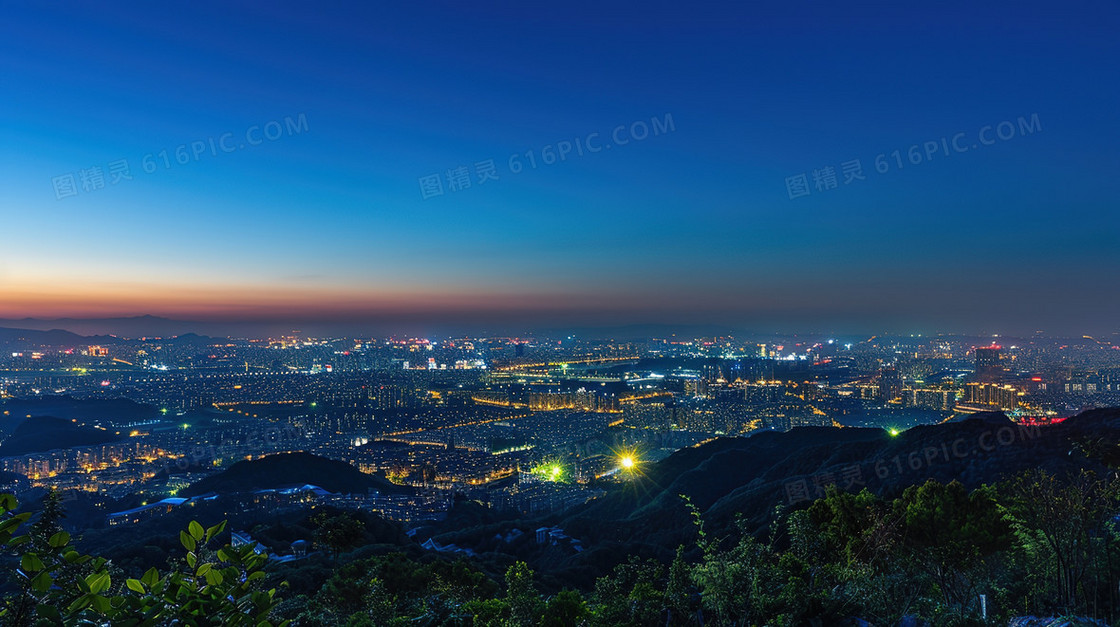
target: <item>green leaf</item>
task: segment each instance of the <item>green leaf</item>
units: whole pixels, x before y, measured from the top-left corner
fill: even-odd
[[[191,521],[188,527],[190,534],[196,541],[202,539],[205,533],[203,527],[196,521]]]
[[[85,582],[89,587],[91,594],[98,594],[108,589],[111,584],[111,579],[109,574],[105,572],[96,572],[86,577]]]
[[[139,580],[128,578],[130,579],[126,579],[126,586],[131,590],[138,593],[143,594],[146,592],[143,584]]]
[[[206,530],[206,537],[211,539],[221,533],[225,529],[226,525],[226,521],[222,521]]]
[[[32,553],[27,553],[22,556],[21,561],[21,569],[28,573],[34,573],[42,570],[45,568],[43,563],[39,558],[39,557]]]
[[[109,599],[102,596],[95,596],[92,600],[92,604],[95,610],[100,613],[105,614],[111,611],[112,607]]]
[[[92,603],[93,595],[89,594],[84,594],[72,602],[69,607],[69,611],[73,612],[81,610],[87,607]]]
[[[52,548],[60,548],[66,546],[69,542],[71,538],[70,534],[64,531],[61,531],[51,536],[48,542]]]
[[[204,575],[208,584],[212,586],[216,586],[221,584],[224,579],[222,575],[219,571],[210,570]]]
[[[26,521],[27,517],[22,515],[21,515],[11,517],[0,522],[0,531],[13,531]]]
[[[189,534],[185,531],[180,531],[180,539],[183,546],[189,551],[194,551],[197,545],[197,541]]]
[[[40,573],[31,580],[31,586],[34,591],[40,593],[44,593],[50,590],[50,589],[53,584],[53,579],[47,570]]]
[[[35,612],[41,617],[59,624],[62,624],[62,619],[58,609],[53,606],[45,604],[37,605]]]
[[[141,582],[150,587],[154,586],[159,580],[159,574],[156,568],[152,567],[141,577]]]

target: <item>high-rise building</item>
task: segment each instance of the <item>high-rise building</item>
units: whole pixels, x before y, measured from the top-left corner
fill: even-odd
[[[964,387],[963,399],[967,404],[975,406],[988,406],[1005,410],[1013,410],[1018,407],[1022,393],[1014,386],[979,383],[970,383]]]
[[[1001,346],[994,344],[988,347],[975,348],[976,367],[975,365],[975,379],[981,382],[998,382],[1002,379],[1003,369],[1001,363]]]
[[[879,399],[884,402],[889,402],[901,397],[903,388],[901,376],[897,369],[893,368],[885,368],[881,370],[879,387]]]
[[[370,391],[369,398],[376,400],[378,409],[384,410],[389,409],[398,408],[403,406],[403,396],[401,387],[391,385],[382,385],[374,387]]]
[[[903,399],[905,406],[938,411],[952,410],[956,400],[955,392],[951,390],[932,388],[916,388],[904,390]]]

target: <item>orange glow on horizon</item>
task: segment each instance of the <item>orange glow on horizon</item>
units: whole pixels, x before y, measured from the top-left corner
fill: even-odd
[[[119,317],[146,315],[196,319],[245,318],[282,319],[286,317],[327,316],[404,315],[420,312],[555,311],[587,310],[603,306],[604,294],[530,293],[514,289],[493,289],[465,286],[335,285],[319,286],[271,284],[203,285],[192,283],[98,283],[56,280],[30,283],[0,282],[0,318]],[[608,300],[618,301],[617,294]]]

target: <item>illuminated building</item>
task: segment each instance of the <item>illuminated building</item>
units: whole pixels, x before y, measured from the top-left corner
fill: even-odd
[[[903,394],[904,406],[941,411],[951,410],[955,403],[955,392],[951,390],[930,388],[906,389]]]
[[[380,385],[372,388],[370,394],[371,400],[376,400],[377,406],[381,410],[403,407],[403,397],[401,388],[393,385]]]
[[[988,383],[968,383],[964,389],[964,403],[975,406],[986,406],[1006,410],[1012,410],[1018,407],[1022,392],[1013,386]]]
[[[881,370],[879,388],[879,400],[886,402],[890,402],[901,397],[902,393],[902,379],[900,374],[896,368],[885,368]]]
[[[979,348],[975,349],[975,377],[977,381],[991,383],[998,382],[1002,379],[1003,370],[1001,364],[1001,346],[993,344],[992,346]]]

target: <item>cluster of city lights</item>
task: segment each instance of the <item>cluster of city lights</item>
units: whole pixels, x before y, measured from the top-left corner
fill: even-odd
[[[559,462],[546,462],[532,468],[531,472],[539,478],[547,481],[558,482],[566,481],[568,477],[565,467]]]

